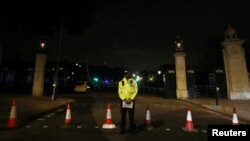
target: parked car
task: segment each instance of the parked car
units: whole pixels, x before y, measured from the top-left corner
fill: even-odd
[[[90,92],[90,86],[86,83],[88,82],[84,82],[80,81],[81,82],[77,82],[74,87],[74,92],[79,93],[85,93]]]

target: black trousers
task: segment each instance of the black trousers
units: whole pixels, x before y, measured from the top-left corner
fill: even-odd
[[[120,104],[121,120],[121,131],[123,132],[125,131],[126,123],[126,116],[128,111],[129,119],[129,126],[131,131],[134,131],[136,127],[134,118],[135,110],[135,101],[133,101],[133,108],[122,108],[122,102],[123,102],[121,99]]]

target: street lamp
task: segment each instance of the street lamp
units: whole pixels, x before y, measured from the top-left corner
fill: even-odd
[[[218,73],[222,73],[225,72],[221,69],[216,69],[215,72]]]
[[[56,91],[58,84],[58,76],[59,62],[60,52],[62,44],[62,32],[63,24],[63,20],[62,20],[60,25],[59,38],[59,44],[57,50],[56,66],[55,81],[54,79],[53,87],[53,91],[51,99],[53,101],[57,100],[56,99]]]
[[[189,74],[194,74],[196,72],[194,70],[190,69],[187,71]]]
[[[40,46],[43,50],[45,48],[45,44],[46,43],[42,42],[41,41]]]
[[[46,44],[45,40],[42,40],[40,43],[39,52],[45,52],[46,50]]]
[[[149,76],[149,81],[153,81],[154,80],[154,76]]]
[[[176,47],[176,51],[179,52],[179,51],[182,52],[183,50],[183,42],[180,37],[178,34],[177,39],[175,42]]]
[[[174,74],[175,72],[175,71],[171,69],[169,70],[168,71],[169,74]]]
[[[216,90],[216,105],[218,105],[218,99],[219,99],[221,95],[220,96],[221,92],[220,94],[221,89],[219,88],[223,88],[223,86],[221,82],[222,77],[221,79],[223,72],[224,74],[224,70],[219,68],[220,69],[216,69],[214,75],[214,82]]]
[[[158,73],[159,76],[161,73],[160,69],[157,73]]]

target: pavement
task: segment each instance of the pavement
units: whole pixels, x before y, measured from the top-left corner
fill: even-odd
[[[7,123],[10,115],[12,104],[13,99],[17,100],[16,101],[16,120],[17,118],[18,127],[20,127],[26,123],[31,121],[39,117],[40,116],[50,112],[61,107],[65,106],[66,109],[66,104],[71,103],[75,100],[68,98],[58,98],[54,101],[51,100],[51,97],[47,96],[35,97],[31,96],[14,94],[4,95],[1,94],[0,97],[0,129],[3,130],[7,128]]]
[[[64,106],[65,106],[66,109],[66,104],[71,103],[75,100],[68,98],[57,98],[56,101],[51,101],[51,97],[46,96],[38,97],[29,96],[17,95],[0,95],[0,129],[7,129],[7,123],[10,113],[12,105],[12,101],[14,97],[16,100],[16,105],[17,111],[16,109],[18,125],[21,126],[21,125],[33,120],[44,114],[48,113],[53,110],[57,109]],[[202,98],[204,99],[199,98],[201,99],[194,99],[180,100],[191,104],[193,104],[198,105],[214,111],[226,114],[232,115],[233,107],[235,107],[236,108],[238,117],[246,120],[250,121],[250,100],[235,100],[219,99],[218,104],[217,106],[215,100],[216,99]]]
[[[199,99],[194,99],[180,100],[182,101],[193,104],[198,105],[203,107],[217,112],[226,114],[231,115],[233,115],[233,107],[237,108],[236,109],[236,113],[239,118],[244,119],[250,121],[250,100],[237,100],[219,99],[218,101],[218,105],[216,105],[216,100],[211,98],[197,98]],[[240,121],[239,122],[241,125]]]

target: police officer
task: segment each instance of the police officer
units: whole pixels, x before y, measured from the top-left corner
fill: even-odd
[[[132,134],[135,133],[135,129],[136,127],[134,119],[135,109],[135,98],[137,94],[138,90],[137,82],[133,79],[131,74],[129,71],[125,70],[124,73],[124,78],[120,81],[119,82],[118,88],[118,92],[120,100],[120,104],[121,120],[120,132],[121,134],[125,133],[126,119],[126,115],[128,111],[130,123],[130,130]]]

